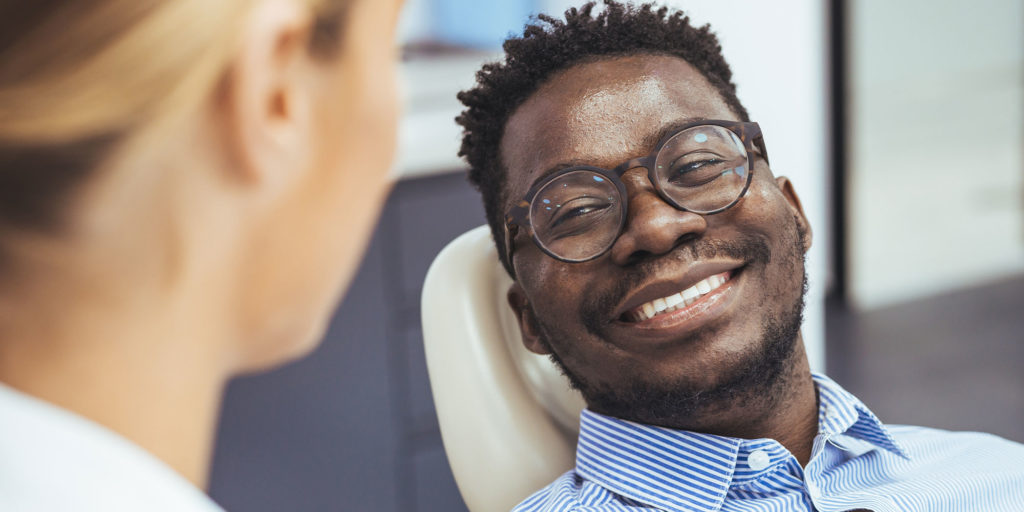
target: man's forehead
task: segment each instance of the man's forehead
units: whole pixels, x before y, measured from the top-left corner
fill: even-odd
[[[666,128],[690,119],[734,117],[720,95],[703,76],[685,61],[676,57],[643,55],[605,60],[583,64],[557,74],[540,87],[514,114],[507,123],[501,149],[504,163],[509,172],[509,193],[519,194],[544,172],[557,166],[583,164],[610,167],[649,151]]]

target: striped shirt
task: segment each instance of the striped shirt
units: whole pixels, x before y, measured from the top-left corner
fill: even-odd
[[[815,437],[810,462],[804,467],[777,441],[770,439],[739,439],[643,425],[583,410],[575,468],[513,509],[517,512],[668,510],[672,511],[842,511],[863,509],[881,512],[900,511],[1024,511],[1024,446],[992,435],[977,433],[957,433],[920,427],[885,426],[864,404],[825,376],[814,375],[819,397],[819,434]]]

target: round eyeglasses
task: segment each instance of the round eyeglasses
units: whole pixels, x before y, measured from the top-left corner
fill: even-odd
[[[505,233],[506,260],[511,267],[514,240],[520,227],[530,230],[535,245],[551,257],[566,262],[583,262],[597,258],[609,250],[622,232],[627,218],[627,191],[620,177],[629,170],[641,167],[648,169],[648,178],[661,198],[676,209],[707,215],[723,212],[740,201],[751,184],[755,150],[767,161],[767,154],[759,125],[753,122],[703,120],[682,126],[663,137],[650,155],[627,161],[611,170],[588,166],[574,166],[556,171],[538,180],[524,197],[506,214]]]

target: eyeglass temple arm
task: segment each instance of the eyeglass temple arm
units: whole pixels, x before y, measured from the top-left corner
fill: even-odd
[[[763,137],[760,135],[753,139],[754,144],[761,154],[766,163],[770,166],[770,163],[765,144]]]
[[[511,214],[506,216],[505,220],[504,241],[504,247],[505,261],[508,267],[513,273],[512,277],[515,278],[512,263],[512,255],[514,251],[514,240],[518,233],[519,227],[514,215]]]

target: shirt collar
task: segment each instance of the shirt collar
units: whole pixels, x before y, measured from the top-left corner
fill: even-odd
[[[576,473],[626,498],[665,509],[693,509],[703,511],[716,511],[723,502],[732,480],[741,440],[641,424],[606,416],[584,409],[581,415],[581,427],[577,450]]]
[[[847,451],[858,455],[875,448],[882,448],[909,460],[909,453],[895,439],[891,433],[872,411],[858,399],[829,378],[821,374],[814,373],[812,376],[817,386],[819,402],[819,437],[832,437],[841,436],[846,439]]]
[[[646,425],[607,416],[585,409],[582,413],[575,471],[584,478],[628,499],[666,509],[708,512],[719,510],[731,486],[755,480],[791,456],[781,444],[771,439],[740,439]],[[842,437],[838,445],[855,457],[879,447],[907,458],[906,452],[873,413],[851,394],[823,375],[813,374],[819,395],[819,439]]]
[[[122,512],[142,510],[161,512],[183,511],[208,512],[224,512],[209,497],[157,458],[111,431],[82,417],[0,384],[0,510],[74,510],[86,512]]]

